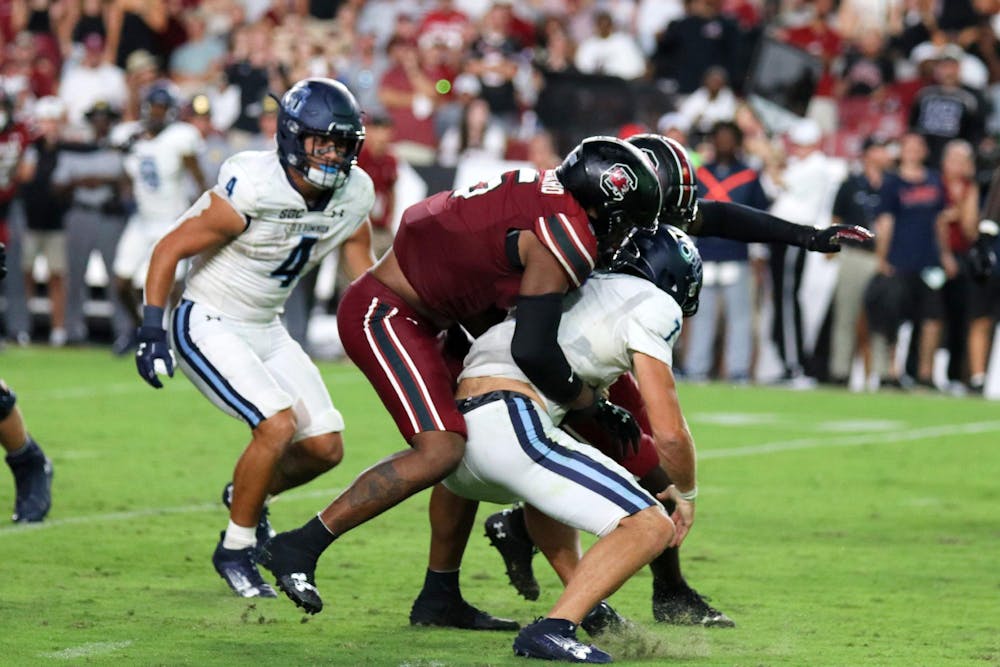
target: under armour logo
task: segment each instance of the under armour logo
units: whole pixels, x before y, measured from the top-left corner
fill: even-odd
[[[289,576],[293,583],[295,589],[299,592],[304,592],[308,590],[316,592],[317,589],[307,581],[307,575],[304,573],[294,573]]]
[[[221,321],[221,316],[215,316],[207,314],[205,315],[206,321],[213,321],[211,320]]]
[[[499,521],[493,523],[493,527],[496,533],[496,537],[500,539],[504,539],[509,536],[507,534],[503,529],[503,522]]]

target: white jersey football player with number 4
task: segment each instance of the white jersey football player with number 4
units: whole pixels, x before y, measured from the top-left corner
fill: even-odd
[[[335,466],[342,459],[344,421],[332,402],[316,366],[278,320],[286,299],[302,275],[312,269],[329,253],[340,248],[349,276],[356,277],[372,266],[368,217],[375,198],[371,178],[355,164],[365,136],[357,101],[344,85],[332,80],[316,78],[299,81],[281,98],[276,150],[241,152],[223,163],[217,185],[202,196],[154,248],[148,272],[136,362],[139,373],[152,387],[161,388],[157,368],[172,375],[171,346],[185,375],[221,410],[249,424],[253,437],[234,468],[233,481],[222,497],[231,510],[229,524],[213,554],[213,564],[235,593],[244,597],[275,597],[275,591],[262,580],[254,561],[254,548],[272,534],[267,516],[265,498],[307,482]],[[168,345],[163,316],[178,263],[193,258],[182,300],[170,317],[171,339]]]
[[[189,205],[188,178],[193,179],[198,191],[204,191],[207,186],[196,156],[205,148],[202,138],[195,126],[176,120],[179,99],[168,83],[154,83],[144,94],[140,122],[119,125],[114,131],[110,141],[124,150],[124,167],[129,179],[136,208],[118,242],[113,267],[116,289],[127,311],[138,325],[138,290],[142,289],[151,252],[156,242],[166,234]],[[115,343],[115,353],[125,353],[135,341],[120,340]],[[183,276],[183,265],[178,265],[177,278]]]

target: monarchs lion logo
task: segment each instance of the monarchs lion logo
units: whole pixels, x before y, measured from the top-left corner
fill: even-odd
[[[633,170],[627,165],[620,163],[615,163],[601,174],[600,185],[603,193],[615,201],[622,201],[628,192],[636,189],[638,180]]]

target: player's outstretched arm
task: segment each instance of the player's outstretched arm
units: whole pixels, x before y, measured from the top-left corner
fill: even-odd
[[[796,224],[750,207],[735,203],[700,200],[696,222],[692,226],[692,233],[701,236],[713,236],[751,243],[784,243],[823,253],[839,252],[843,240],[869,244],[873,242],[874,236],[870,231],[858,226],[837,224],[822,228]]]
[[[157,243],[152,254],[146,280],[142,324],[136,332],[139,344],[136,354],[137,373],[154,388],[163,388],[157,374],[157,361],[162,363],[168,375],[173,376],[173,361],[169,351],[164,324],[164,312],[168,296],[172,288],[177,264],[182,260],[223,245],[242,233],[246,227],[245,219],[227,202],[211,192],[205,192],[182,217],[180,223]]]

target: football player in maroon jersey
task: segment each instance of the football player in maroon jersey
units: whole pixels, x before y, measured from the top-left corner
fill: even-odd
[[[551,399],[589,416],[625,448],[638,440],[639,428],[632,416],[585,385],[569,366],[556,340],[564,293],[579,286],[634,228],[655,229],[661,201],[657,176],[645,156],[632,145],[611,137],[592,137],[579,144],[556,169],[540,173],[530,169],[509,172],[469,188],[439,193],[405,210],[392,250],[368,273],[348,288],[338,309],[338,327],[346,351],[372,383],[411,447],[371,466],[314,519],[295,531],[279,534],[264,547],[260,563],[276,574],[278,586],[297,604],[313,614],[323,607],[313,579],[317,558],[338,536],[446,477],[463,457],[466,434],[464,421],[453,400],[454,380],[439,349],[438,334],[460,322],[475,334],[485,328],[479,321],[485,314],[517,306],[517,323],[511,344],[513,357],[527,377]],[[489,616],[458,598],[426,611],[427,623],[482,629],[515,629],[518,624]],[[431,499],[432,526],[439,510]]]

